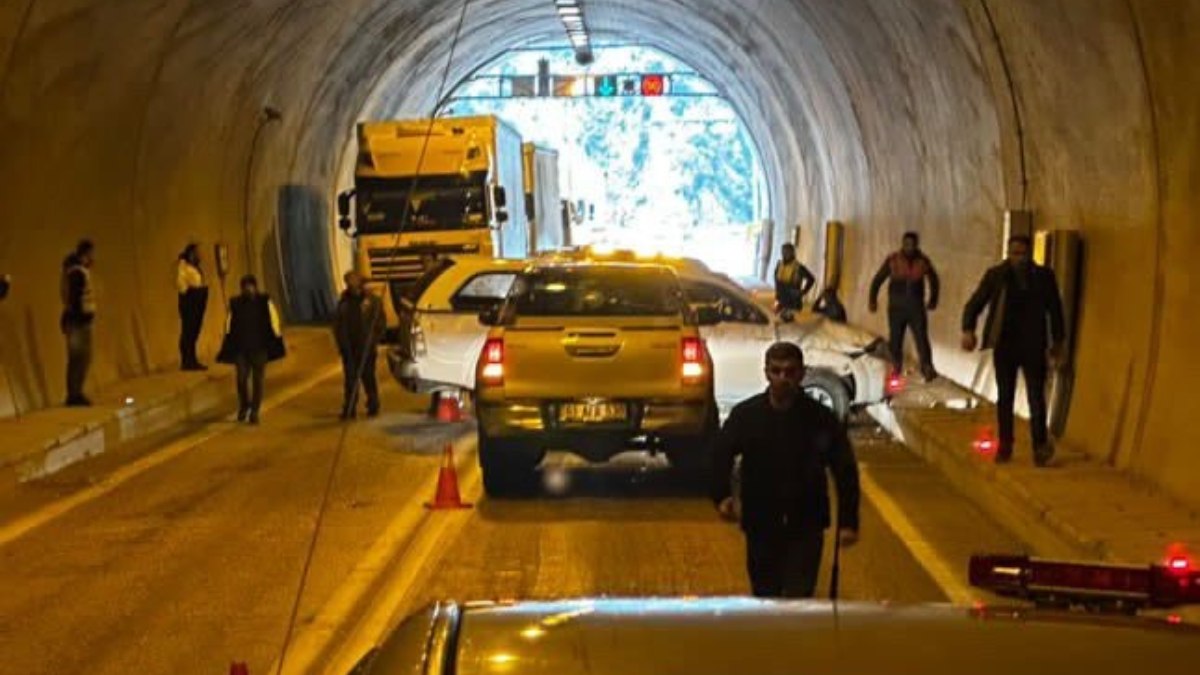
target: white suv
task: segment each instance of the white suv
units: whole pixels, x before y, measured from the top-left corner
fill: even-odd
[[[529,264],[525,261],[487,258],[460,257],[445,263],[419,280],[400,309],[400,327],[398,343],[388,349],[389,369],[405,389],[418,393],[458,392],[474,388],[475,366],[488,329],[479,323],[480,312],[499,307],[507,296],[517,274]]]

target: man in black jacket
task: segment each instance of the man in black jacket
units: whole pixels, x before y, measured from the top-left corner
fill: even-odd
[[[936,310],[940,292],[940,281],[932,262],[919,248],[919,235],[915,232],[906,232],[902,239],[902,248],[888,256],[873,279],[869,293],[869,310],[874,314],[877,310],[877,296],[884,282],[888,280],[888,313],[892,362],[896,373],[903,371],[904,353],[903,349],[905,332],[911,327],[917,348],[922,375],[927,382],[935,379],[937,374],[932,361],[932,351],[928,335],[928,311]],[[926,302],[926,279],[928,279],[929,294]]]
[[[68,358],[66,378],[67,397],[66,405],[70,407],[85,407],[91,405],[91,401],[84,395],[83,390],[92,357],[92,327],[96,313],[96,304],[91,275],[91,269],[94,263],[94,243],[86,239],[79,242],[74,252],[63,261],[61,288],[63,311],[60,318],[60,326],[66,338]]]
[[[334,325],[335,339],[342,359],[344,374],[344,397],[341,418],[352,419],[356,416],[359,385],[360,381],[366,393],[366,406],[368,418],[378,415],[380,405],[376,373],[377,351],[385,330],[385,322],[382,301],[367,290],[362,275],[351,270],[344,277],[346,288],[338,303]]]
[[[801,386],[805,371],[802,352],[796,344],[781,342],[770,347],[766,354],[767,391],[736,405],[719,434],[715,450],[712,497],[721,515],[733,519],[736,510],[730,481],[736,456],[741,456],[741,526],[746,538],[748,572],[755,597],[812,597],[817,580],[826,530],[831,524],[826,470],[835,478],[838,509],[838,534],[844,546],[856,542],[859,522],[859,483],[855,458],[845,428],[831,411],[803,394]]]
[[[989,308],[984,334],[983,348],[994,348],[993,357],[998,391],[997,408],[1000,445],[995,460],[998,464],[1010,461],[1013,449],[1013,410],[1018,369],[1024,374],[1029,406],[1035,465],[1044,467],[1053,456],[1053,446],[1048,442],[1046,388],[1049,356],[1052,360],[1060,359],[1066,335],[1061,298],[1053,270],[1032,263],[1030,238],[1015,235],[1009,240],[1007,261],[987,271],[977,289],[965,306],[962,322],[962,348],[972,352],[978,345],[975,331],[978,318],[985,306]]]
[[[257,280],[253,275],[245,275],[241,281],[241,294],[230,301],[226,333],[217,362],[236,365],[239,404],[238,421],[258,425],[267,363],[284,357],[285,351],[279,315],[268,295],[259,291]]]

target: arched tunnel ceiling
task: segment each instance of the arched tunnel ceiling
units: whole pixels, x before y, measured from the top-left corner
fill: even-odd
[[[598,33],[631,37],[676,54],[717,83],[747,121],[762,151],[772,192],[777,235],[801,225],[805,257],[819,267],[821,225],[831,218],[847,223],[844,294],[855,320],[882,330],[882,318],[862,313],[869,276],[903,229],[919,229],[944,279],[943,307],[932,319],[940,369],[966,385],[980,386],[978,358],[955,351],[958,308],[998,252],[1002,210],[1026,205],[1041,226],[1080,229],[1089,251],[1078,323],[1077,383],[1065,441],[1155,478],[1180,496],[1200,494],[1200,465],[1191,452],[1200,432],[1180,433],[1195,406],[1192,346],[1200,337],[1200,322],[1190,304],[1192,258],[1200,248],[1196,217],[1198,125],[1200,0],[584,0],[590,27]],[[102,385],[173,364],[176,320],[170,274],[173,257],[187,240],[229,243],[235,273],[255,269],[298,318],[319,314],[331,299],[329,206],[354,121],[383,111],[421,115],[432,108],[461,5],[449,0],[10,0],[0,5],[0,195],[6,207],[0,230],[0,272],[17,276],[15,291],[0,308],[0,415],[48,405],[61,397],[56,276],[59,261],[76,237],[97,239],[102,303],[95,382]],[[449,76],[453,82],[509,46],[562,35],[550,0],[472,0]],[[204,337],[210,351],[219,335],[212,311]],[[260,117],[267,104],[283,112],[278,124]]]

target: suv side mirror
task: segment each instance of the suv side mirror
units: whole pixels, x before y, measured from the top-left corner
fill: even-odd
[[[502,186],[492,186],[493,196],[493,205],[497,210],[504,209],[507,205],[507,198],[506,189]]]
[[[721,308],[719,306],[705,305],[697,308],[695,311],[697,323],[701,326],[714,326],[722,323],[723,319]]]
[[[478,316],[479,323],[484,326],[497,326],[500,322],[500,307],[490,307],[480,312]]]
[[[338,219],[338,227],[343,231],[348,233],[352,226],[351,220],[347,217],[343,216]]]

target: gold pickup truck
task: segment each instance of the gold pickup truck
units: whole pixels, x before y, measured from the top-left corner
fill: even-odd
[[[698,473],[706,464],[709,441],[719,425],[713,391],[712,363],[698,329],[699,323],[718,321],[719,317],[697,316],[687,307],[677,275],[667,267],[601,263],[534,265],[517,278],[504,306],[480,317],[490,328],[476,368],[476,402],[479,425],[479,453],[485,488],[489,495],[501,495],[525,485],[548,450],[568,450],[592,462],[605,461],[634,444],[664,450],[675,468]]]

